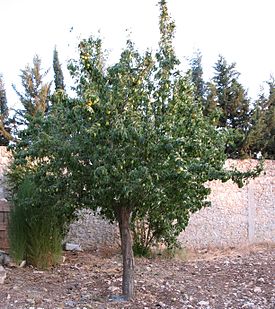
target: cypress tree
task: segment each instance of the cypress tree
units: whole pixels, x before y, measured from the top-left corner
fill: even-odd
[[[244,147],[246,152],[250,154],[251,157],[255,156],[259,153],[270,159],[275,159],[275,82],[272,77],[267,83],[269,87],[269,91],[268,96],[264,93],[260,94],[259,98],[254,104],[251,119],[251,126],[249,131],[245,140]]]
[[[268,107],[266,111],[266,128],[265,137],[267,141],[267,144],[265,150],[264,150],[269,159],[275,159],[275,81],[273,77],[272,79],[269,83],[269,90]]]
[[[191,66],[191,78],[193,86],[194,97],[195,101],[201,103],[204,107],[205,103],[205,95],[206,87],[205,83],[203,79],[203,75],[202,60],[202,56],[200,51],[197,51],[193,58],[192,58],[190,62]]]
[[[240,73],[235,69],[236,63],[228,64],[224,57],[219,56],[218,60],[214,67],[215,71],[213,79],[213,84],[211,87],[208,98],[207,105],[210,110],[213,110],[213,103],[215,100],[213,96],[214,92],[216,95],[216,99],[217,103],[216,108],[220,109],[220,115],[218,123],[218,127],[223,127],[231,130],[232,136],[232,140],[228,144],[226,151],[230,157],[239,157],[244,154],[242,149],[244,141],[249,128],[250,110],[250,101],[244,88],[238,80],[240,75]],[[214,84],[215,89],[212,88]]]
[[[4,83],[2,74],[0,74],[0,146],[7,146],[9,142],[12,138],[10,133],[9,124],[9,112],[6,94],[5,84]]]
[[[58,50],[57,52],[56,46],[53,53],[53,62],[54,76],[55,90],[65,90],[64,77],[63,73],[59,59],[58,54]]]
[[[218,109],[218,105],[217,90],[214,83],[212,82],[208,82],[206,85],[206,97],[204,109],[203,109],[205,117],[206,116],[212,116]]]

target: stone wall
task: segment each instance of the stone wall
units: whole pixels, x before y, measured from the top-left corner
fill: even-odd
[[[6,147],[0,146],[0,250],[8,250],[9,246],[8,239],[8,221],[10,208],[9,204],[6,200],[7,196],[6,187],[7,187],[5,179],[6,179],[5,175],[10,161],[10,154],[11,153],[7,152]]]
[[[0,200],[6,198],[7,196],[5,181],[5,174],[11,158],[11,156],[10,152],[8,152],[5,146],[0,146]]]
[[[96,250],[104,248],[118,247],[120,238],[119,237],[119,233],[117,224],[111,224],[106,221],[95,215],[89,210],[84,210],[79,213],[78,220],[71,224],[69,231],[66,238],[65,237],[65,242],[69,242],[80,244],[82,249],[87,250]]]
[[[182,244],[188,247],[200,248],[205,247],[222,247],[235,246],[267,242],[271,242],[275,243],[275,161],[266,160],[265,165],[265,171],[258,177],[249,181],[247,185],[240,189],[231,181],[224,183],[218,181],[214,181],[209,184],[211,191],[210,200],[213,206],[201,210],[191,216],[189,224],[185,231],[180,235],[179,239]],[[234,166],[243,171],[253,167],[257,164],[257,160],[227,160],[226,166]]]

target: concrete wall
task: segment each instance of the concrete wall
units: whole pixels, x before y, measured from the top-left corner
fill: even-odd
[[[187,229],[181,233],[179,240],[184,246],[197,248],[212,247],[224,247],[258,243],[265,242],[271,242],[275,243],[275,161],[267,160],[265,163],[265,172],[255,179],[249,181],[249,184],[240,189],[233,182],[222,183],[219,181],[214,181],[208,184],[211,188],[212,192],[209,198],[212,203],[211,207],[203,209],[192,215]],[[82,245],[83,249],[95,249],[105,246],[111,246],[116,245],[119,241],[117,225],[111,225],[105,221],[95,216],[88,211],[83,211],[80,215],[79,220],[72,224],[66,239],[69,242],[76,242]],[[4,175],[10,156],[4,147],[0,147],[0,199],[5,197],[4,182]],[[229,160],[225,163],[227,167],[234,166],[244,171],[258,164],[256,160]]]

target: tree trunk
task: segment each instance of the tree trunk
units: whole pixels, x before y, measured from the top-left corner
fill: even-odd
[[[123,269],[122,292],[126,300],[131,300],[134,296],[134,259],[132,247],[132,240],[130,226],[131,209],[128,207],[120,207],[118,214],[119,227],[120,231],[121,242],[123,261]]]

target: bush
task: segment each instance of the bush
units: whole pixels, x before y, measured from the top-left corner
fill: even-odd
[[[176,224],[179,220],[173,220],[168,214],[160,220],[157,216],[158,214],[151,210],[143,217],[136,212],[132,215],[131,228],[133,235],[133,251],[136,257],[137,256],[149,257],[152,253],[152,250],[160,246],[165,246],[168,250],[172,252],[179,248],[179,244],[177,238],[182,229],[182,227],[187,225],[188,220],[185,219],[189,217],[187,213],[185,217],[180,220],[183,221],[180,225]]]
[[[32,224],[30,224],[28,241],[27,244],[27,262],[32,265],[38,268],[47,268],[56,264],[61,261],[62,246],[61,248],[62,239],[61,234],[58,228],[54,223],[54,217],[48,214],[44,217],[37,218]]]
[[[47,268],[58,263],[61,257],[62,247],[62,234],[52,206],[47,204],[47,201],[39,196],[39,191],[35,184],[32,180],[27,178],[21,183],[13,200],[13,206],[11,210],[9,227],[10,249],[11,255],[16,262],[26,260],[27,264],[30,264],[38,268]]]
[[[26,259],[27,234],[27,213],[23,206],[17,203],[12,207],[10,214],[9,229],[10,254],[17,263],[21,261]]]

